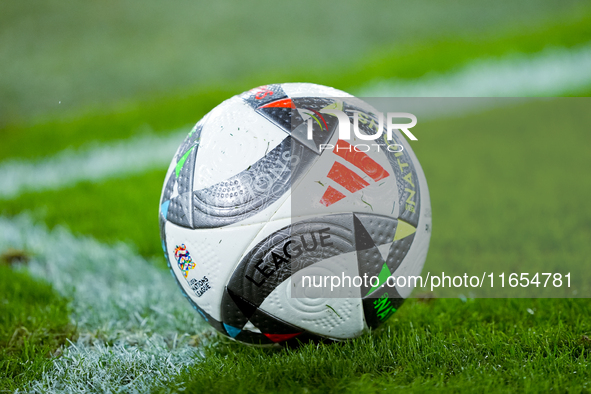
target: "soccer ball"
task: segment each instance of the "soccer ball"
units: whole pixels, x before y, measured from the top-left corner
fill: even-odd
[[[425,176],[413,151],[397,129],[389,140],[385,135],[370,142],[361,136],[377,135],[383,125],[377,111],[364,102],[342,91],[305,82],[262,86],[226,100],[201,119],[190,132],[175,154],[166,176],[160,202],[159,216],[162,245],[168,264],[183,293],[199,314],[218,331],[239,341],[263,345],[295,341],[340,340],[357,337],[369,329],[377,327],[395,312],[412,290],[412,284],[401,284],[396,278],[420,274],[428,251],[431,223],[430,200]],[[357,128],[349,141],[340,139],[338,111],[346,115]]]

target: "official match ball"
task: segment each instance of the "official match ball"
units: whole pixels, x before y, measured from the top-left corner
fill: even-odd
[[[336,89],[308,83],[286,83],[258,87],[224,101],[201,119],[188,134],[173,158],[166,176],[160,201],[159,216],[162,247],[169,266],[182,291],[197,312],[220,333],[245,343],[264,345],[300,341],[331,341],[357,337],[387,320],[410,294],[414,286],[399,279],[420,274],[427,254],[431,229],[430,199],[424,173],[412,149],[399,130],[386,134],[382,115],[363,101]]]

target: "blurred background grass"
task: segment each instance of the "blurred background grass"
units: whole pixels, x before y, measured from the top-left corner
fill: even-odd
[[[173,6],[154,1],[29,1],[0,3],[0,104],[0,122],[5,124],[32,120],[88,108],[112,108],[114,104],[184,93],[188,94],[226,87],[238,92],[248,88],[243,82],[269,83],[278,81],[262,79],[266,75],[306,81],[317,80],[320,75],[337,80],[336,74],[370,65],[376,57],[393,54],[392,63],[412,49],[435,43],[444,44],[462,39],[478,44],[482,39],[505,34],[509,31],[532,32],[545,25],[567,20],[574,20],[588,12],[588,1],[505,1],[495,2],[459,0],[432,3],[423,0],[414,2],[382,1],[323,3],[308,1],[281,3],[271,1],[251,2],[220,1],[212,2],[178,1]],[[420,76],[444,63],[457,64],[461,59],[450,44],[446,51],[438,51],[426,65],[412,64],[412,77]],[[359,75],[348,83],[352,85],[380,76],[381,69]]]

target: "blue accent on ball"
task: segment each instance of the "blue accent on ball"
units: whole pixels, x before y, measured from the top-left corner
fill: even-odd
[[[230,326],[224,323],[223,324],[224,326],[229,335],[233,338],[235,338],[241,331],[241,329]]]
[[[170,204],[170,200],[169,200],[165,202],[161,205],[161,211],[165,219],[167,217],[168,209]]]

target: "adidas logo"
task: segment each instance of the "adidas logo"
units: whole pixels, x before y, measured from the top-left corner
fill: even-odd
[[[338,140],[332,152],[368,175],[375,183],[391,175],[385,169],[365,153],[355,150],[353,146],[344,140]],[[341,186],[351,193],[354,193],[370,185],[366,180],[343,164],[336,160],[328,173],[327,177]],[[346,197],[346,195],[329,185],[321,198],[320,203],[328,207]]]

